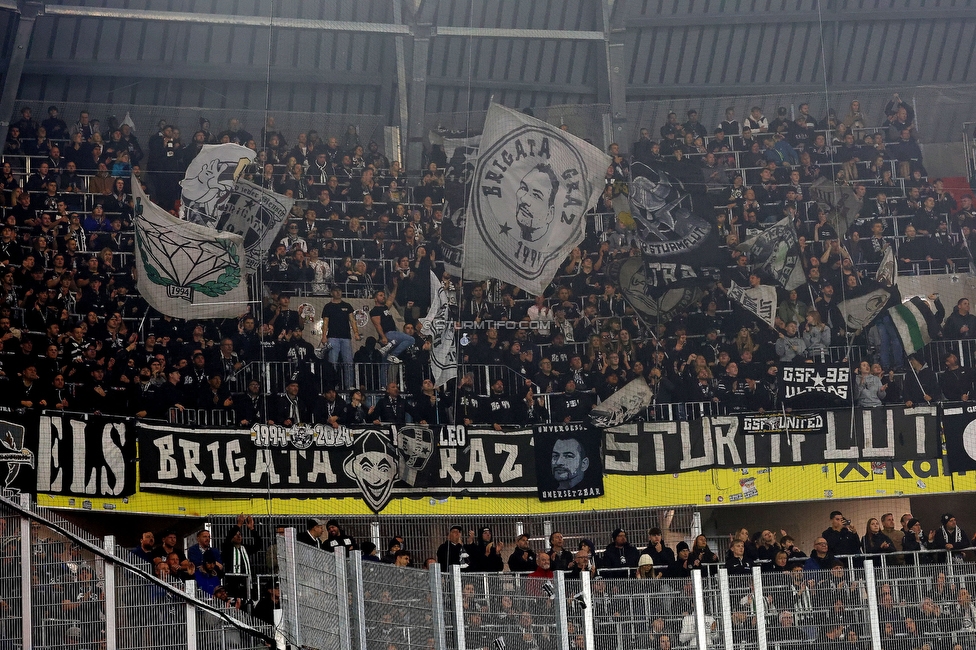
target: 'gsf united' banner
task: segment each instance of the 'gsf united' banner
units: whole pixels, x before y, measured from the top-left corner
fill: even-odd
[[[129,419],[90,415],[4,409],[0,413],[0,488],[7,497],[21,492],[34,494],[41,493],[85,497],[120,497],[134,494],[136,487],[136,439]]]
[[[946,445],[945,460],[948,470],[953,473],[961,473],[976,470],[976,406],[971,403],[962,403],[949,405],[943,404],[941,408],[941,417]]]
[[[216,495],[251,494],[268,490],[278,497],[319,497],[325,494],[361,498],[377,513],[393,498],[438,495],[534,494],[536,490],[535,465],[531,431],[499,432],[492,430],[469,430],[462,426],[427,427],[423,425],[354,427],[257,425],[250,431],[202,429],[139,424],[141,488],[146,491],[182,492],[201,489]]]
[[[744,429],[743,424],[748,418],[729,416],[708,417],[688,422],[649,422],[620,426],[605,433],[605,471],[609,474],[661,474],[722,467],[765,467],[820,464],[827,462],[880,461],[907,461],[939,458],[941,452],[935,407],[912,408],[884,408],[859,410],[853,414],[848,410],[822,412],[826,433],[800,433],[792,430],[782,433],[766,433]],[[808,414],[807,424],[812,426],[817,421]]]

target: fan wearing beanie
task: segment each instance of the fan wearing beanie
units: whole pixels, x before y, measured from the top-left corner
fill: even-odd
[[[331,519],[326,522],[326,529],[328,533],[328,537],[325,543],[325,550],[333,551],[337,548],[344,548],[348,552],[354,550],[358,550],[358,546],[354,538],[343,531],[340,527],[337,519]]]
[[[960,551],[972,546],[969,538],[965,533],[957,524],[955,517],[950,513],[944,513],[941,518],[941,526],[933,532],[929,534],[929,548],[933,550],[938,549],[945,549],[952,553],[954,559],[962,557]]]
[[[483,526],[479,531],[478,538],[465,547],[470,558],[472,571],[483,572],[501,572],[504,568],[504,561],[502,555],[503,543],[494,541],[491,527]]]

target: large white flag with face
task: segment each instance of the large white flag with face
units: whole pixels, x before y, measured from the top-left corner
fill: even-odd
[[[243,239],[240,235],[219,232],[211,228],[178,219],[151,202],[143,192],[139,183],[133,183],[133,192],[137,207],[133,218],[138,290],[150,305],[163,314],[184,319],[238,317],[246,310],[248,297],[244,279],[246,267]]]
[[[473,178],[465,228],[463,269],[466,279],[495,278],[515,285],[532,294],[541,294],[550,283],[562,261],[585,237],[586,211],[595,206],[603,190],[606,171],[611,162],[610,157],[583,140],[533,117],[493,104],[489,109],[481,141],[478,161]]]
[[[213,225],[217,220],[220,209],[229,196],[236,180],[248,164],[254,160],[256,152],[238,144],[225,143],[217,145],[204,145],[201,150],[188,165],[184,179],[180,181],[181,189],[181,217],[186,220],[206,225]]]

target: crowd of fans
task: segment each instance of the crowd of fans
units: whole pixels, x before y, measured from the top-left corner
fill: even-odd
[[[656,141],[645,128],[627,155],[614,143],[606,188],[581,245],[573,251],[545,295],[533,296],[498,281],[461,283],[443,272],[440,239],[453,225],[444,217],[444,151],[433,145],[419,179],[385,156],[375,141],[363,143],[353,125],[340,137],[281,133],[271,117],[258,134],[249,134],[235,118],[216,133],[204,117],[190,138],[163,121],[143,145],[128,124],[109,119],[105,129],[85,111],[69,127],[53,105],[40,123],[27,106],[10,126],[0,176],[5,214],[0,239],[0,363],[10,407],[78,409],[164,418],[179,410],[213,410],[233,424],[309,422],[339,424],[416,421],[522,425],[535,421],[575,421],[638,375],[647,378],[658,404],[708,403],[730,412],[778,409],[779,365],[784,362],[834,359],[861,362],[853,384],[858,406],[969,398],[973,359],[951,354],[926,368],[926,356],[907,362],[888,317],[860,332],[847,331],[837,305],[847,294],[870,285],[885,250],[895,249],[902,273],[943,272],[968,267],[975,209],[968,194],[957,203],[938,180],[928,181],[916,139],[912,107],[895,95],[879,119],[863,115],[856,100],[842,119],[832,112],[818,121],[802,103],[795,115],[780,107],[771,121],[755,106],[740,123],[731,107],[715,130],[704,127],[692,109],[683,125],[672,112]],[[158,204],[177,213],[181,175],[203,144],[235,142],[257,151],[246,178],[297,200],[264,269],[265,307],[235,320],[186,322],[154,313],[138,295],[134,279],[131,182],[141,182]],[[647,323],[623,300],[610,272],[614,263],[640,253],[630,225],[614,217],[611,204],[637,162],[670,172],[691,194],[711,206],[727,265],[722,278],[701,285],[702,299],[666,322]],[[736,245],[786,215],[792,218],[799,234],[806,283],[782,294],[773,329],[728,299],[728,287],[769,283]],[[458,380],[439,390],[428,383],[430,346],[419,325],[430,304],[430,270],[460,294],[456,317],[464,323]],[[811,184],[823,175],[849,186],[863,206],[855,219],[824,210],[810,195]],[[947,317],[935,294],[929,333],[951,340],[973,338],[976,322],[965,299]],[[305,341],[306,318],[295,309],[303,294],[331,295],[320,344]],[[285,364],[267,395],[252,363],[259,360]],[[372,310],[354,310],[348,298],[371,298]],[[467,369],[495,368],[486,378]]]

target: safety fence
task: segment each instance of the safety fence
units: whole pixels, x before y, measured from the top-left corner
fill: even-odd
[[[288,529],[278,543],[280,566],[292,568],[290,577],[282,577],[283,633],[289,643],[310,648],[436,648],[533,648],[613,650],[691,648],[702,650],[744,648],[776,649],[845,647],[874,648],[970,647],[976,636],[976,608],[969,593],[976,585],[976,566],[953,563],[876,566],[870,557],[849,565],[839,563],[828,570],[804,568],[803,563],[771,571],[709,567],[693,570],[680,577],[604,579],[587,572],[534,575],[506,573],[462,573],[457,565],[443,573],[435,562],[427,571],[362,560],[360,553],[326,552],[296,541],[294,529]],[[328,588],[345,584],[347,593],[329,593]]]
[[[197,589],[194,579],[184,579],[164,561],[151,565],[131,553],[130,549],[119,547],[111,535],[102,540],[90,535],[22,496],[19,502],[0,498],[0,634],[6,647],[45,648],[164,649],[264,648],[272,641],[271,626]]]
[[[437,548],[445,539],[451,527],[456,525],[473,535],[486,526],[492,529],[494,538],[511,546],[519,535],[527,535],[532,548],[549,548],[551,534],[562,533],[564,549],[575,552],[585,539],[597,549],[602,549],[617,528],[627,531],[633,543],[643,548],[649,529],[657,527],[664,532],[666,542],[673,545],[679,541],[693,538],[702,532],[700,514],[689,507],[670,508],[632,508],[617,511],[535,514],[493,514],[422,515],[344,516],[337,521],[344,535],[352,538],[359,544],[370,542],[375,545],[380,556],[384,555],[392,538],[403,538],[403,549],[411,552],[412,566],[423,566],[427,558],[436,558]],[[279,529],[289,527],[304,530],[309,517],[327,521],[333,516],[326,512],[310,512],[303,515],[253,515],[253,521],[261,539],[272,539]],[[237,520],[236,516],[208,516],[210,533],[214,539],[223,540]],[[271,566],[275,559],[259,554],[255,560],[258,565]],[[187,544],[195,544],[195,539],[189,538]]]
[[[264,605],[265,623],[239,610],[236,599],[214,599],[197,590],[195,582],[167,574],[174,561],[147,564],[108,538],[100,541],[25,499],[17,501],[0,500],[0,601],[0,631],[15,647],[192,648],[298,647],[329,650],[493,648],[625,650],[640,649],[829,648],[841,643],[857,648],[971,647],[976,638],[976,608],[971,595],[976,586],[976,565],[947,553],[843,558],[826,569],[801,559],[778,568],[735,568],[735,562],[689,570],[674,566],[641,579],[603,577],[587,569],[551,574],[467,573],[452,565],[445,573],[435,561],[426,570],[364,560],[360,553],[331,553],[300,542],[293,527],[274,538],[275,576],[252,576],[254,589],[243,608]]]

